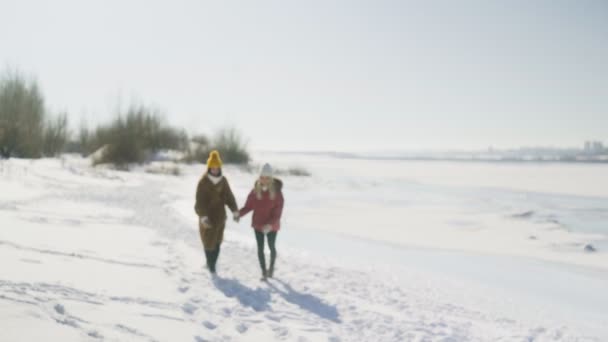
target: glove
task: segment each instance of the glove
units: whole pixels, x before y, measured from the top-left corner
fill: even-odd
[[[240,220],[240,213],[238,211],[234,211],[236,212],[233,212],[233,220],[238,223]]]
[[[268,224],[263,226],[263,231],[265,234],[269,233],[272,229],[271,225]]]
[[[211,226],[209,220],[207,216],[203,216],[205,217],[200,217],[199,221],[202,226],[204,229],[208,229],[212,227]]]

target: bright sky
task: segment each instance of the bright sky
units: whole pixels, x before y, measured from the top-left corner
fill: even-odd
[[[226,125],[237,125],[250,140],[252,148],[279,150],[392,150],[515,147],[523,145],[582,146],[584,139],[608,140],[608,1],[537,0],[489,1],[353,1],[236,1],[0,0],[0,65],[15,67],[39,80],[50,109],[68,111],[74,127],[84,118],[91,124],[110,119],[117,104],[134,99],[161,107],[173,125],[186,127],[191,132],[209,132]]]

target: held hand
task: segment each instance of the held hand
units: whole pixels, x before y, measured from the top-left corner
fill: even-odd
[[[233,212],[233,219],[237,224],[240,220],[240,213],[238,211],[234,211],[236,212]]]
[[[205,217],[200,217],[199,221],[202,226],[204,229],[208,229],[212,227],[211,226],[209,220],[207,216],[203,216]]]

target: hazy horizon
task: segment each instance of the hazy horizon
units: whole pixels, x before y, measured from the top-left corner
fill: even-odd
[[[194,133],[210,133],[222,126],[234,125],[243,131],[254,150],[309,151],[358,151],[473,150],[515,148],[526,146],[579,147],[587,140],[608,141],[608,64],[608,3],[601,1],[549,1],[523,2],[473,1],[451,2],[351,1],[291,3],[278,1],[246,2],[177,1],[103,1],[85,2],[70,0],[49,2],[0,0],[0,66],[15,67],[38,80],[51,111],[67,111],[73,128],[83,120],[93,125],[110,119],[117,104],[128,104],[132,99],[162,108],[170,123]]]
[[[380,153],[432,153],[479,153],[486,152],[490,150],[497,152],[537,149],[574,150],[584,150],[584,142],[593,140],[589,139],[577,145],[549,145],[527,146],[526,145],[501,147],[493,146],[482,146],[475,148],[450,148],[446,147],[422,148],[398,148],[400,147],[369,149],[362,148],[349,150],[347,149],[301,149],[255,148],[255,151],[260,152],[293,153],[312,153],[336,153],[357,154]],[[598,140],[603,144],[604,148],[608,149],[608,145],[606,145],[606,141]]]

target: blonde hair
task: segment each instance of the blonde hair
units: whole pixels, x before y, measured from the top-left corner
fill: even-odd
[[[270,197],[271,200],[274,200],[276,197],[276,192],[275,182],[273,177],[269,177],[270,181],[268,185],[268,190]],[[256,194],[256,196],[258,200],[262,199],[262,193],[263,191],[261,182],[258,178],[258,181],[256,181],[254,190]]]

